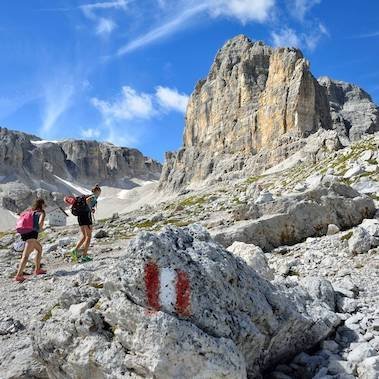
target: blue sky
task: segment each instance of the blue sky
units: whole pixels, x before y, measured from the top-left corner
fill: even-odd
[[[184,111],[187,99],[199,79],[205,77],[217,51],[227,39],[242,33],[272,45],[299,46],[311,63],[312,72],[316,77],[324,75],[358,84],[371,94],[375,101],[379,103],[379,2],[368,0],[219,0],[2,0],[0,6],[0,126],[36,134],[46,139],[78,138],[107,140],[117,144],[140,149],[144,154],[162,161],[166,150],[176,150],[181,146],[184,123]]]

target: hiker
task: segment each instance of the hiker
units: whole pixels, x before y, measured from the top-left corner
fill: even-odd
[[[42,246],[38,240],[39,231],[43,229],[45,218],[45,201],[42,199],[37,199],[34,203],[31,208],[22,213],[17,223],[17,231],[21,234],[21,239],[25,242],[25,246],[23,252],[15,279],[18,282],[22,282],[26,279],[24,275],[24,271],[30,255],[34,250],[36,250],[34,275],[41,275],[46,274],[46,271],[41,268]]]
[[[101,193],[101,188],[96,184],[92,191],[92,195],[84,197],[85,203],[83,209],[79,212],[77,217],[80,230],[82,235],[80,239],[73,250],[71,250],[71,256],[73,261],[77,263],[79,256],[79,252],[81,252],[80,262],[88,262],[93,259],[88,255],[88,251],[92,236],[92,226],[93,222],[92,220],[92,216],[95,212],[95,208],[97,204],[97,200]]]

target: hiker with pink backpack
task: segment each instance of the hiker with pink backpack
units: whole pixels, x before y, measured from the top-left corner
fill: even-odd
[[[18,282],[22,282],[26,279],[24,275],[24,271],[30,255],[34,250],[36,250],[34,275],[42,275],[47,273],[43,270],[41,268],[42,246],[38,240],[39,231],[43,228],[45,219],[45,201],[42,199],[37,199],[31,208],[21,213],[16,226],[16,231],[21,235],[21,239],[25,241],[25,245],[17,273],[14,279]]]

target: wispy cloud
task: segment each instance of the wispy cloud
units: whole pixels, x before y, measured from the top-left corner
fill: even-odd
[[[329,34],[326,28],[323,24],[320,23],[314,27],[314,29],[306,33],[302,32],[298,33],[293,29],[287,27],[283,28],[278,31],[271,32],[271,39],[274,46],[289,47],[304,48],[310,51],[314,51],[323,36],[327,36]]]
[[[28,92],[17,93],[13,93],[7,92],[5,96],[0,96],[0,118],[5,118],[11,115],[16,112],[24,106],[32,102],[40,99],[41,95],[40,91],[35,90]]]
[[[137,37],[118,49],[117,54],[119,56],[123,55],[162,39],[174,33],[183,28],[192,20],[196,17],[203,14],[213,17],[225,17],[237,19],[244,24],[248,22],[263,22],[268,19],[270,12],[275,7],[275,0],[202,0],[198,0],[190,2],[183,2],[184,6],[178,8],[179,10],[172,15],[171,18],[155,28]],[[165,7],[165,2],[160,2],[161,7]]]
[[[177,15],[171,20],[156,28],[140,36],[118,49],[117,54],[119,56],[123,55],[144,46],[161,39],[184,27],[185,23],[191,19],[191,18],[205,10],[207,8],[206,4],[200,4],[188,9]]]
[[[42,89],[41,101],[42,107],[41,116],[41,125],[40,132],[44,137],[55,133],[54,128],[56,127],[59,120],[74,104],[76,99],[86,90],[90,87],[88,80],[83,80],[83,72],[79,72],[79,70],[71,68],[71,70],[77,72],[68,73],[68,69],[60,69],[49,75],[49,80],[45,80]]]
[[[96,34],[102,36],[107,36],[115,29],[117,25],[114,20],[108,17],[100,17],[98,14],[99,11],[110,10],[127,10],[128,0],[113,0],[115,1],[110,1],[90,3],[79,6],[85,16],[96,23]]]
[[[92,139],[99,138],[101,134],[101,132],[99,129],[89,128],[87,129],[83,129],[81,132],[81,136],[84,138],[88,139]]]
[[[105,36],[110,34],[117,26],[117,25],[112,19],[104,18],[100,18],[98,21],[98,23],[96,29],[96,34]]]
[[[356,35],[350,38],[359,39],[372,38],[379,37],[379,31],[374,31],[374,32],[363,34]]]
[[[44,134],[49,133],[63,113],[68,109],[71,104],[74,94],[74,84],[70,81],[63,83],[59,80],[49,83],[45,86],[44,97],[44,106],[42,120],[42,128],[41,132]]]
[[[272,31],[271,36],[272,42],[274,46],[287,47],[293,47],[300,48],[302,43],[301,42],[300,38],[294,30],[286,27],[278,31]]]
[[[292,0],[288,2],[288,6],[292,15],[296,18],[302,21],[304,20],[305,16],[310,10],[312,8],[316,5],[320,4],[322,0]]]
[[[128,1],[124,0],[117,0],[115,1],[111,1],[99,2],[84,4],[78,7],[84,12],[84,13],[87,17],[92,18],[90,17],[95,17],[95,11],[97,10],[114,9],[121,9],[125,10],[127,9]]]

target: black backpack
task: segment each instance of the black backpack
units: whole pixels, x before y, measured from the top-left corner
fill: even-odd
[[[71,213],[75,216],[79,216],[89,212],[90,210],[88,205],[86,201],[87,200],[87,196],[86,195],[82,195],[75,198],[75,201],[71,208]]]

